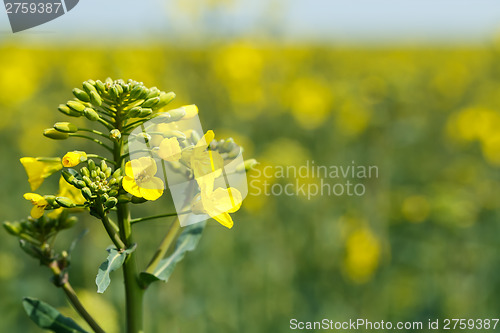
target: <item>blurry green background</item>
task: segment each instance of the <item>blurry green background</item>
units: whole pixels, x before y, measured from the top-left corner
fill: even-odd
[[[250,193],[239,212],[233,215],[235,227],[228,231],[211,219],[197,250],[180,263],[168,284],[157,283],[147,292],[146,327],[149,332],[288,332],[291,317],[308,322],[325,318],[341,321],[362,317],[374,321],[425,321],[429,318],[496,318],[500,307],[499,202],[500,130],[500,45],[493,40],[484,44],[466,43],[443,47],[432,43],[415,46],[366,46],[302,40],[289,44],[262,35],[208,39],[203,43],[172,43],[167,38],[147,39],[138,45],[124,41],[112,45],[80,43],[76,37],[64,43],[44,42],[41,33],[37,43],[12,37],[0,41],[0,175],[1,179],[0,206],[2,220],[16,220],[28,214],[31,204],[21,197],[30,188],[19,158],[25,156],[62,156],[67,150],[95,150],[94,146],[78,141],[55,142],[41,136],[42,130],[65,118],[56,107],[72,97],[71,90],[87,79],[130,78],[178,94],[171,107],[197,103],[204,130],[213,129],[218,138],[231,137],[245,148],[244,158],[258,158],[260,170],[268,165],[303,165],[312,160],[318,165],[377,165],[380,178],[363,181],[367,191],[363,197],[333,196],[255,196]],[[61,309],[66,314],[76,317],[60,291],[50,284],[48,271],[22,252],[15,239],[2,231],[0,238],[0,332],[37,332],[37,328],[27,319],[20,302],[23,296],[37,297]],[[75,229],[61,233],[58,243],[62,249],[85,227],[91,231],[77,247],[70,275],[85,304],[109,332],[123,332],[119,318],[123,308],[121,273],[113,273],[111,287],[102,295],[97,295],[94,279],[109,242],[101,225],[92,217],[84,217]],[[140,264],[145,264],[171,220],[165,219],[136,225]],[[134,216],[171,210],[167,196],[133,211]],[[37,193],[55,192],[58,179],[56,175],[45,182]],[[298,179],[303,184],[319,183],[319,179],[311,177]],[[296,179],[275,179],[279,184],[294,183]]]

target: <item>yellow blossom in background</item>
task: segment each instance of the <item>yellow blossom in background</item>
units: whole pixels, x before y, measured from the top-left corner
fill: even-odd
[[[159,198],[163,194],[164,184],[160,178],[155,177],[157,170],[156,162],[151,157],[143,157],[127,162],[125,166],[125,177],[123,178],[122,185],[125,191],[137,197],[143,198],[147,200],[153,201]]]
[[[344,259],[343,266],[345,274],[353,281],[359,283],[367,282],[372,276],[378,266],[381,253],[381,246],[379,241],[373,233],[368,228],[362,227],[355,230],[348,235],[346,242],[346,255]]]
[[[181,149],[178,140],[175,138],[166,138],[161,141],[161,142],[159,146],[158,155],[160,158],[166,161],[176,161],[180,159],[181,155]]]
[[[62,163],[64,167],[73,167],[77,165],[82,162],[86,161],[87,160],[87,156],[85,152],[81,151],[72,151],[74,152],[69,152],[64,155],[62,159]]]
[[[61,158],[42,158],[24,157],[20,159],[20,161],[24,167],[28,176],[28,180],[30,184],[32,191],[36,190],[43,182],[45,179],[54,173],[62,169]]]
[[[23,197],[27,200],[31,201],[34,207],[32,209],[30,215],[34,218],[39,218],[43,216],[46,207],[47,207],[48,203],[44,197],[38,194],[34,193],[25,193]]]

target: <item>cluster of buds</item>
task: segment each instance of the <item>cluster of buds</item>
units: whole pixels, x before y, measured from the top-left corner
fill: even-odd
[[[103,159],[98,167],[93,160],[89,159],[86,167],[82,167],[79,172],[74,169],[70,168],[63,170],[62,174],[65,180],[70,184],[81,190],[81,192],[86,201],[85,205],[90,208],[90,213],[94,216],[101,218],[103,213],[115,207],[118,202],[118,196],[121,179],[122,181],[121,168],[114,171],[107,164]],[[64,206],[56,197],[56,201],[63,207],[68,208],[74,207],[73,202],[66,202]]]
[[[134,118],[145,118],[150,116],[155,112],[165,106],[175,98],[174,92],[164,92],[155,87],[149,88],[145,87],[142,82],[131,80],[126,81],[120,80],[113,80],[109,78],[103,82],[99,80],[90,80],[83,82],[82,89],[77,88],[73,89],[74,100],[71,100],[64,104],[59,105],[58,110],[65,115],[72,117],[80,117],[84,116],[91,121],[97,121],[105,123],[111,126],[118,116],[123,120]],[[44,131],[44,136],[54,139],[66,139],[70,133],[74,133],[79,129],[75,126],[68,123],[58,123],[54,127]]]
[[[50,245],[52,239],[56,236],[59,231],[70,228],[77,222],[77,218],[74,216],[68,216],[68,211],[64,211],[55,217],[44,215],[39,218],[28,217],[27,219],[19,221],[9,222],[4,222],[3,225],[8,233],[19,238],[21,247],[26,253],[35,258],[44,261],[50,260],[55,256]]]

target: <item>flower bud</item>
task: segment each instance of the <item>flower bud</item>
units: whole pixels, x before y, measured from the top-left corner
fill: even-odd
[[[141,112],[141,107],[134,107],[130,109],[127,115],[128,117],[133,118],[138,117]]]
[[[118,199],[114,197],[109,197],[111,198],[108,198],[104,204],[107,209],[109,209],[115,207],[118,202]]]
[[[94,182],[90,179],[90,177],[89,176],[85,176],[85,174],[82,178],[85,183],[89,186]]]
[[[73,167],[77,165],[82,162],[85,162],[87,159],[87,155],[85,152],[81,151],[72,151],[74,152],[70,152],[66,153],[62,159],[62,163],[64,167]]]
[[[160,102],[160,97],[153,97],[155,98],[150,98],[145,101],[141,106],[144,108],[149,108],[153,107]]]
[[[74,186],[80,189],[84,188],[84,186],[85,188],[87,184],[82,180],[76,180],[75,184]]]
[[[84,91],[80,89],[76,88],[74,88],[73,91],[73,95],[78,99],[84,102],[89,102],[90,100],[90,98],[88,94]]]
[[[160,100],[159,101],[155,106],[155,109],[159,109],[165,106],[171,102],[175,97],[176,96],[175,93],[171,92],[165,93],[166,92],[161,92],[159,96]]]
[[[94,109],[90,108],[85,108],[84,110],[84,114],[86,118],[92,121],[96,121],[100,118],[98,114]]]
[[[60,132],[53,128],[48,128],[50,129],[45,129],[43,133],[44,136],[55,140],[63,140],[68,138],[70,134],[66,133]]]
[[[121,137],[121,133],[118,129],[114,129],[110,131],[110,138],[116,141],[118,141]]]
[[[74,208],[75,206],[75,205],[72,201],[72,200],[66,197],[56,197],[56,201],[61,207],[68,208]]]
[[[45,195],[44,198],[50,206],[53,206],[55,203],[55,198],[57,198],[53,195]]]
[[[62,113],[68,116],[74,117],[78,117],[82,116],[82,113],[75,111],[69,108],[67,105],[61,104],[60,106],[59,104],[58,110]]]
[[[66,105],[72,110],[76,112],[81,113],[84,111],[85,107],[85,105],[80,102],[76,101],[68,101]]]
[[[141,110],[138,116],[138,117],[143,118],[148,116],[152,114],[152,109],[150,108],[141,108]]]
[[[89,170],[91,171],[95,170],[96,166],[94,161],[92,160],[88,160],[88,162],[87,162]]]
[[[108,193],[110,197],[116,197],[118,195],[118,191],[115,189],[111,190],[108,192]]]
[[[17,236],[22,232],[22,228],[20,223],[18,222],[3,222],[3,225],[7,232],[12,235]]]
[[[160,90],[156,87],[152,87],[150,88],[149,89],[149,93],[146,97],[146,99],[154,98],[155,97],[159,96],[160,92]]]
[[[119,84],[115,84],[115,86],[117,90],[119,95],[120,95],[124,92],[123,87]]]
[[[171,110],[167,112],[170,116],[170,121],[177,121],[181,119],[186,115],[186,111],[185,108],[182,107],[177,109]]]
[[[95,85],[96,89],[99,92],[97,93],[101,93],[101,94],[106,92],[106,90],[105,86],[103,82],[99,80],[97,80]]]
[[[83,89],[90,95],[91,92],[93,91],[97,93],[97,91],[93,84],[90,83],[89,81],[83,82]],[[95,85],[95,82],[94,83]]]
[[[118,99],[119,95],[119,92],[117,88],[115,87],[117,86],[113,86],[109,91],[111,98],[115,100]]]
[[[186,136],[183,132],[176,130],[168,130],[163,132],[163,136],[167,138],[171,138],[174,137],[180,139],[185,139],[186,137]]]
[[[62,175],[68,184],[75,185],[77,180],[78,180],[76,177],[77,173],[75,170],[71,169],[66,169],[68,170],[62,170]]]
[[[71,123],[67,122],[56,122],[53,127],[57,130],[57,131],[65,133],[74,133],[78,131],[78,127],[75,125]]]
[[[91,91],[90,94],[90,102],[95,105],[100,106],[102,105],[102,99],[98,93],[94,91]]]
[[[85,187],[81,189],[82,194],[87,201],[91,201],[92,197],[92,193],[89,187]]]
[[[149,89],[143,86],[141,87],[141,91],[139,95],[138,94],[138,99],[144,99],[148,96],[149,92]]]
[[[228,138],[223,144],[218,147],[219,152],[222,153],[229,152],[234,148],[235,144],[233,139],[232,138]]]
[[[131,201],[130,197],[129,197],[126,195],[121,195],[116,199],[118,199],[118,203],[123,204],[123,203],[127,203]]]
[[[142,86],[138,84],[137,85],[136,84],[132,90],[131,90],[130,94],[130,98],[133,99],[137,99],[137,98],[140,94],[142,90]]]
[[[89,169],[87,167],[83,167],[80,169],[80,173],[85,177],[89,177],[90,175]]]

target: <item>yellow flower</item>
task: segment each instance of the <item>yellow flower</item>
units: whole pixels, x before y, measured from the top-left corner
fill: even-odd
[[[39,218],[43,216],[44,212],[45,209],[48,204],[44,197],[38,194],[34,193],[25,193],[23,197],[27,200],[30,200],[31,202],[34,206],[31,211],[30,215],[34,218]]]
[[[141,197],[147,200],[153,201],[159,198],[163,193],[164,184],[160,178],[154,177],[157,171],[157,167],[154,159],[147,157],[143,157],[127,162],[125,166],[125,177],[123,178],[122,185],[125,191],[137,197]]]
[[[200,198],[202,199],[195,203],[192,208],[193,212],[198,213],[205,213],[227,228],[232,228],[234,223],[229,213],[234,213],[241,207],[242,199],[241,193],[235,188],[230,187],[226,189],[220,187],[213,191],[214,181],[213,173],[197,179],[201,189]]]
[[[62,169],[61,158],[42,158],[24,157],[20,159],[20,161],[24,167],[28,176],[28,180],[30,184],[32,192],[34,191],[42,184],[45,179],[54,173]]]
[[[77,165],[81,162],[83,162],[87,160],[87,156],[85,152],[81,151],[72,151],[74,152],[69,152],[65,154],[62,160],[62,163],[64,167],[73,167]]]
[[[181,155],[181,149],[178,140],[175,138],[166,138],[161,141],[161,142],[159,146],[158,156],[164,160],[167,161],[176,161],[180,159]]]
[[[190,166],[194,173],[195,179],[202,177],[210,173],[215,173],[215,178],[219,177],[224,164],[222,156],[216,151],[206,150],[207,147],[214,138],[215,136],[212,130],[209,130],[198,142],[191,152],[190,162]]]

